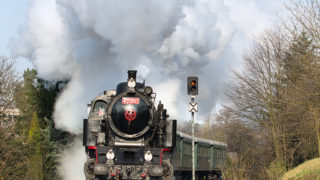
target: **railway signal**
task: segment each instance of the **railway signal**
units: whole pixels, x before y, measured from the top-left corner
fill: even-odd
[[[194,147],[195,143],[194,136],[194,113],[197,112],[198,112],[198,103],[196,103],[195,104],[194,99],[198,94],[198,77],[194,76],[190,77],[187,77],[187,91],[191,98],[191,102],[189,104],[189,112],[191,112],[192,120],[191,119],[192,127],[192,180],[195,180],[195,160]]]
[[[187,87],[188,95],[194,96],[198,95],[198,77],[188,77],[187,80]]]

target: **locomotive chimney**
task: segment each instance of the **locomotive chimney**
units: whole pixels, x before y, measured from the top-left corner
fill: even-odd
[[[128,80],[132,78],[135,80],[136,80],[136,76],[137,70],[128,70]]]

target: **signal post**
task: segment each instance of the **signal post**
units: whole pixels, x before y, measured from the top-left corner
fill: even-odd
[[[195,103],[194,100],[195,98],[198,94],[198,77],[187,77],[187,90],[188,94],[191,98],[191,102],[189,104],[189,112],[191,112],[192,134],[192,180],[195,180],[195,160],[194,147],[195,143],[194,136],[194,113],[197,112],[198,112],[198,103]]]

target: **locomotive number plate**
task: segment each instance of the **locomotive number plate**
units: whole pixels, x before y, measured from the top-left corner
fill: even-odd
[[[139,98],[124,97],[122,99],[122,104],[139,104]]]

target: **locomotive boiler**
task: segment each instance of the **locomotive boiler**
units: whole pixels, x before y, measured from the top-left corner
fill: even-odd
[[[175,146],[176,138],[176,120],[170,120],[164,105],[159,101],[158,105],[155,105],[156,94],[150,86],[146,86],[144,82],[140,83],[136,81],[136,75],[137,71],[129,70],[127,81],[118,84],[115,90],[107,90],[93,100],[89,106],[89,115],[88,119],[84,119],[83,138],[83,142],[88,158],[84,166],[85,175],[87,180],[96,179],[170,179],[173,175],[173,168],[171,160],[172,152]]]

